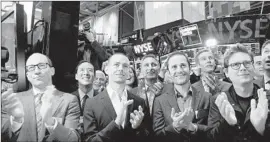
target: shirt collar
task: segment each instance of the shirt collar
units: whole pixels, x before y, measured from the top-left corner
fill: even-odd
[[[182,96],[176,89],[177,88],[174,88],[175,94],[177,98],[179,97],[183,97]],[[187,93],[188,93],[187,96],[192,96],[193,92],[191,87],[190,85],[189,90]]]
[[[116,94],[120,94],[111,88],[113,87],[110,87],[108,84],[106,88],[109,96],[111,98],[115,97],[112,95]],[[124,94],[122,94],[122,98],[127,98],[127,90],[126,87],[122,93]]]
[[[78,89],[80,99],[82,100],[82,98],[86,95],[88,95],[89,98],[92,98],[94,94],[94,92],[93,88],[86,94],[82,91],[80,90],[82,89]]]

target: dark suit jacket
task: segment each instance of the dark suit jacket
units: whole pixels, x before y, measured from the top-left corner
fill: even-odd
[[[130,121],[130,113],[134,111],[134,110],[138,110],[139,105],[141,105],[144,111],[146,109],[145,106],[144,100],[128,92],[128,100],[133,99],[134,100],[133,104],[129,105],[128,107],[124,129],[120,128],[115,122],[116,116],[117,116],[109,96],[106,88],[105,90],[98,95],[93,98],[87,99],[84,111],[84,124],[85,140],[89,142],[141,142],[147,134],[149,132],[145,128],[145,123],[144,119],[140,127],[136,130],[132,129]]]
[[[45,136],[43,140],[46,141],[80,141],[80,136],[78,132],[73,129],[79,128],[79,119],[80,113],[78,101],[76,97],[70,94],[59,91],[55,95],[52,103],[53,107],[52,114],[57,119],[58,123],[57,127],[53,131],[51,134],[47,131]],[[27,91],[18,93],[17,95],[21,101],[23,105],[24,109],[24,122],[22,126],[18,132],[14,133],[11,131],[10,116],[5,113],[6,111],[2,109],[2,134],[6,138],[1,140],[12,141],[37,141],[36,124],[35,108],[33,91],[32,89]]]
[[[207,121],[209,108],[210,94],[196,89],[195,87],[191,86],[192,90],[192,107],[195,112],[196,110],[196,114],[192,122],[197,124],[198,128],[197,132],[193,133],[186,131],[188,130],[182,129],[180,133],[179,133],[174,129],[172,125],[173,121],[171,118],[171,109],[174,108],[177,114],[180,110],[177,103],[177,100],[174,89],[173,84],[167,84],[164,88],[164,94],[161,94],[163,95],[157,97],[154,102],[153,115],[153,126],[154,132],[156,136],[160,141],[165,142],[178,142],[183,141],[200,142],[204,142],[206,139]]]
[[[264,142],[269,141],[270,137],[270,114],[268,111],[268,116],[265,127],[264,136],[262,136],[256,131],[254,127],[250,121],[250,108],[246,111],[248,112],[243,112],[236,98],[236,94],[231,94],[229,91],[230,87],[234,87],[232,85],[228,85],[223,89],[227,90],[223,92],[225,92],[227,96],[229,103],[233,105],[232,106],[235,112],[237,120],[237,125],[233,126],[230,126],[227,122],[221,115],[218,108],[215,103],[217,96],[218,95],[212,96],[210,104],[210,108],[208,121],[209,133],[208,131],[209,141],[218,142]],[[254,84],[254,99],[258,99],[257,93],[256,93],[259,88],[260,87]],[[268,101],[269,99],[268,104],[270,101],[270,96],[268,95],[267,94]],[[270,106],[268,106],[269,108],[270,110]]]
[[[81,100],[80,101],[79,91],[77,90],[71,93],[76,96],[79,101],[79,103]],[[94,90],[94,92],[93,96],[95,96],[99,94],[100,93],[96,90]],[[83,113],[82,111],[81,104],[82,103],[80,103],[79,104],[81,113],[81,117]]]
[[[223,92],[225,88],[225,86],[232,84],[227,82],[222,81],[218,81],[217,85],[217,89],[219,89],[211,92],[209,92],[213,95],[217,94],[215,93]],[[199,80],[199,81],[193,84],[192,85],[196,88],[201,91],[204,91],[205,92],[204,86],[203,85],[202,80]]]

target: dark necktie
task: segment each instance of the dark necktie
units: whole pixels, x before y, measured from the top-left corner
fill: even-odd
[[[43,124],[42,119],[42,117],[40,113],[40,110],[42,103],[41,99],[43,95],[43,93],[38,93],[40,94],[36,94],[34,97],[35,101],[35,109],[36,115],[37,125],[37,129],[38,141],[42,141],[43,138],[45,133]]]
[[[150,108],[148,96],[147,94],[149,90],[149,86],[145,91],[146,101],[145,99],[147,108],[149,108],[150,111]],[[151,112],[150,113],[151,115]]]
[[[82,107],[81,105],[82,114],[83,114],[86,101],[86,100],[88,97],[88,95],[85,95],[82,99]]]

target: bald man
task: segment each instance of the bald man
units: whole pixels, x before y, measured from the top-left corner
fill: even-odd
[[[52,83],[52,76],[54,75],[55,71],[51,61],[47,56],[37,53],[33,53],[28,59],[26,63],[26,74],[28,79],[32,86],[30,90],[18,93],[13,93],[11,89],[2,94],[2,134],[5,138],[1,140],[12,141],[80,141],[80,136],[76,130],[79,126],[80,109],[78,99],[73,95],[57,90]]]
[[[105,86],[106,81],[106,77],[104,73],[100,70],[97,70],[95,76],[95,78],[93,84],[93,89],[98,91],[99,92],[103,91],[103,90]]]

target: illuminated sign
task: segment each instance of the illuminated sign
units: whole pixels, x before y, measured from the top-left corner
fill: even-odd
[[[135,45],[134,44],[133,50],[134,48],[134,53],[137,55],[143,55],[147,53],[151,53],[154,52],[154,49],[151,43],[152,42],[146,42],[141,44]]]

